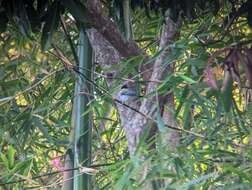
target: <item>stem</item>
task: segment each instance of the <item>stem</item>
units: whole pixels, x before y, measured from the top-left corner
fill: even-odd
[[[88,104],[90,100],[89,96],[81,94],[81,92],[87,92],[88,94],[92,94],[92,86],[89,82],[92,78],[92,72],[89,71],[92,70],[92,50],[84,27],[82,25],[80,28],[80,36],[78,53],[79,57],[79,68],[78,72],[87,77],[84,79],[79,75],[76,83],[77,93],[75,94],[76,102],[76,108],[73,110],[76,111],[75,122],[75,133],[74,158],[75,156],[74,163],[74,167],[84,166],[88,167],[91,162],[91,133],[92,125],[91,112],[86,113],[89,109]],[[90,180],[90,176],[86,174],[83,174],[78,177],[74,178],[74,190],[87,190],[91,189]],[[75,171],[74,174],[75,176],[79,175],[79,171]],[[84,68],[86,69],[79,69]]]
[[[131,24],[130,9],[130,4],[129,0],[123,0],[123,16],[125,33],[125,37],[127,41],[133,40],[132,39],[132,31]]]

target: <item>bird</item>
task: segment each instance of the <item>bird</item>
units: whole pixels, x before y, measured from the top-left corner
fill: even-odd
[[[137,98],[142,97],[138,95],[137,90],[135,86],[135,85],[124,84],[123,86],[122,84],[121,90],[120,90],[118,99],[123,102],[127,102],[136,100]]]

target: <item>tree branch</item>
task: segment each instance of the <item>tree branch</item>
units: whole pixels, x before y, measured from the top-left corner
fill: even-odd
[[[86,6],[87,10],[87,15],[89,24],[96,29],[100,33],[104,36],[106,40],[110,42],[113,47],[118,51],[121,56],[126,58],[127,57],[137,56],[138,55],[143,54],[143,52],[137,45],[134,41],[131,41],[127,42],[122,36],[118,28],[114,22],[108,17],[103,15],[102,12],[102,5],[100,1],[101,0],[87,0]]]

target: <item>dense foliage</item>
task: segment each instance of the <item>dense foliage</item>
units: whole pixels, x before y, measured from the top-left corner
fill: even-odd
[[[157,111],[157,127],[160,132],[146,142],[148,130],[140,143],[135,157],[130,158],[125,137],[114,101],[111,96],[125,78],[129,78],[129,73],[137,75],[134,67],[143,63],[144,59],[141,55],[124,59],[116,65],[105,69],[96,64],[94,70],[94,96],[87,111],[93,112],[92,161],[91,166],[92,184],[94,189],[143,189],[148,182],[156,189],[185,189],[237,189],[252,189],[252,149],[251,145],[252,81],[251,18],[251,1],[195,1],[185,4],[180,1],[132,1],[132,20],[133,38],[152,60],[157,59],[160,53],[157,47],[161,27],[164,22],[165,10],[171,8],[173,20],[179,19],[181,13],[182,24],[179,37],[170,47],[172,52],[166,59],[166,64],[174,64],[174,72],[166,76],[164,80],[159,82],[157,92],[162,95],[173,92],[175,97],[175,108],[174,113],[177,123],[181,130],[181,144],[175,150],[161,142],[162,133],[173,129],[166,128]],[[0,25],[1,29],[0,44],[0,189],[60,189],[62,182],[62,172],[65,154],[69,147],[75,79],[79,74],[76,69],[77,60],[75,50],[77,49],[80,23],[92,27],[88,20],[81,20],[86,15],[79,10],[86,9],[84,5],[80,6],[78,1],[11,1],[1,0]],[[122,25],[120,1],[104,1],[105,13],[111,17],[118,25]],[[105,73],[110,70],[119,69],[120,76],[114,79],[112,87],[108,87]],[[71,66],[63,62],[66,57]],[[156,95],[151,93],[144,98]],[[151,148],[155,144],[156,149]],[[141,82],[142,87],[146,84]]]

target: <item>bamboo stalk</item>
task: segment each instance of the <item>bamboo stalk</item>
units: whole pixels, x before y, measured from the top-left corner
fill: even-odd
[[[92,89],[91,84],[87,81],[92,79],[92,72],[90,72],[92,69],[92,50],[87,36],[85,30],[84,26],[80,26],[80,37],[78,50],[79,64],[79,72],[86,77],[84,78],[78,75],[76,86],[77,84],[77,93],[75,94],[76,102],[76,117],[75,128],[74,159],[74,167],[84,166],[87,167],[91,164],[91,142],[92,122],[91,113],[84,113],[89,109],[88,104],[90,100],[89,96],[83,94],[82,92],[86,92],[92,95]],[[81,176],[80,173],[77,169],[74,173],[74,176],[79,176],[74,178],[74,185],[73,183],[74,190],[87,190],[91,189],[90,176],[84,173]],[[86,69],[80,69],[84,67]]]

